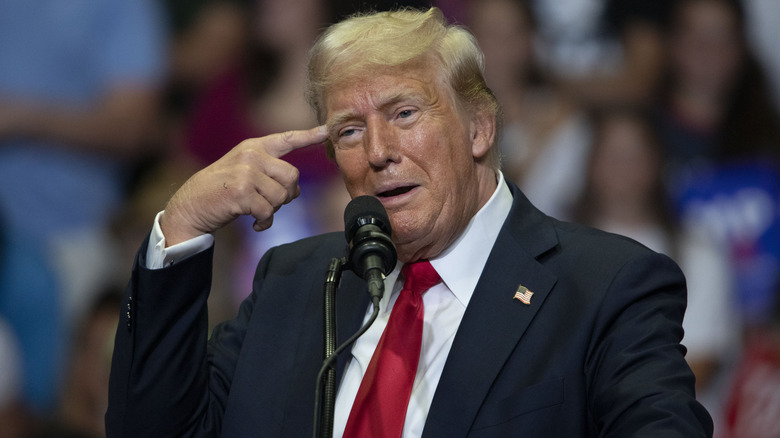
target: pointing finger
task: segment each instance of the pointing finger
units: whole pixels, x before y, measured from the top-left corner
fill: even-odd
[[[277,158],[295,150],[308,146],[324,142],[327,138],[327,130],[324,125],[306,130],[294,130],[270,135],[264,138],[265,148],[267,153]]]

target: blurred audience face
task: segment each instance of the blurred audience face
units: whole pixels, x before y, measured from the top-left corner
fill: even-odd
[[[257,0],[255,19],[255,35],[264,44],[273,49],[284,50],[293,47],[310,47],[324,21],[324,16],[323,2],[319,0]]]
[[[729,84],[733,83],[743,56],[743,40],[739,20],[734,10],[722,0],[696,0],[687,2],[678,8],[673,24],[670,43],[670,50],[672,70],[676,82],[681,86],[721,95],[728,92]]]
[[[600,132],[593,150],[591,176],[594,190],[599,203],[619,204],[649,199],[657,183],[660,170],[660,162],[653,141],[640,121],[628,115],[620,115],[614,114],[604,119],[600,127]]]
[[[203,86],[209,82],[225,68],[232,65],[243,55],[248,32],[244,9],[231,2],[215,2],[205,6],[191,26],[186,32],[173,41],[172,62],[173,74],[188,85]]]
[[[477,38],[485,56],[485,73],[488,86],[493,87],[510,82],[516,82],[522,80],[530,66],[533,55],[533,27],[527,10],[522,7],[517,1],[507,0],[483,0],[478,2],[473,2],[471,16],[470,28]]]

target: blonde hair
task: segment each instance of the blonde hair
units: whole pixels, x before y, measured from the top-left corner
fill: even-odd
[[[492,92],[487,86],[484,79],[484,56],[474,36],[463,27],[448,24],[441,11],[436,7],[423,11],[408,9],[374,13],[358,14],[331,26],[320,36],[310,52],[306,90],[306,98],[316,113],[320,123],[324,123],[326,116],[324,106],[325,95],[329,87],[339,79],[367,72],[370,68],[385,67],[396,67],[413,63],[430,54],[439,64],[443,82],[452,90],[456,103],[468,109],[479,109],[489,111],[496,119],[496,132],[500,132],[501,108]],[[496,137],[489,154],[489,159],[494,168],[498,170],[500,163]],[[332,156],[334,146],[328,141],[328,153]]]

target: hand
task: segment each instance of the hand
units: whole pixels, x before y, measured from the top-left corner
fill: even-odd
[[[267,229],[272,225],[274,214],[280,207],[296,198],[300,193],[298,168],[278,158],[296,149],[323,142],[328,136],[324,126],[302,131],[291,131],[243,141],[217,161],[193,175],[171,198],[159,222],[168,246],[220,229],[242,215],[250,215],[255,218],[254,229],[260,231]]]

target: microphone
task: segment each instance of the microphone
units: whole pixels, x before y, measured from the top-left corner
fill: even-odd
[[[325,343],[324,360],[317,377],[317,388],[315,392],[313,431],[315,436],[331,437],[333,428],[333,417],[335,405],[335,368],[333,363],[338,355],[364,334],[377,318],[379,311],[379,304],[384,292],[383,274],[387,276],[393,269],[397,260],[396,250],[390,238],[391,232],[390,222],[383,206],[378,199],[370,196],[360,196],[350,201],[345,210],[345,235],[350,249],[348,259],[333,259],[329,267],[323,296]],[[338,284],[342,267],[347,267],[366,280],[373,307],[371,316],[358,331],[337,348],[335,348],[335,290]],[[324,391],[324,398],[320,400],[320,390]],[[319,405],[321,400],[323,404],[321,412]]]
[[[349,263],[349,268],[366,281],[372,301],[378,304],[384,294],[384,286],[383,275],[387,275],[394,269],[397,259],[396,250],[390,238],[392,232],[389,219],[385,209],[379,200],[375,197],[364,195],[352,199],[347,206],[344,214],[346,239],[350,246]]]

